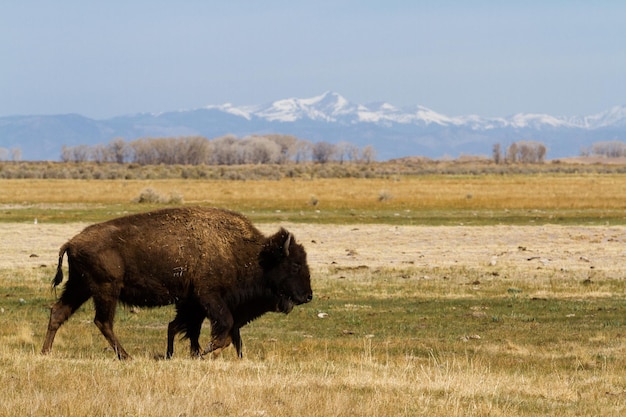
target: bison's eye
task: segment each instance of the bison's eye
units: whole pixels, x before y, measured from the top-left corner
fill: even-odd
[[[297,273],[302,269],[302,265],[298,263],[295,263],[291,264],[291,269],[293,273]]]

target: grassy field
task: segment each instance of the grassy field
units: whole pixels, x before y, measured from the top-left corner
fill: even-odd
[[[430,259],[431,266],[408,262],[384,268],[383,263],[313,262],[315,302],[295,309],[289,316],[268,314],[243,329],[245,359],[238,361],[231,347],[215,360],[188,359],[186,341],[177,342],[176,358],[167,362],[152,359],[165,351],[166,324],[174,316],[171,308],[132,310],[120,307],[116,323],[119,336],[135,360],[120,364],[92,323],[93,309],[87,304],[59,331],[52,355],[43,357],[38,354],[47,322],[52,266],[3,270],[1,307],[3,323],[0,333],[1,415],[112,415],[157,416],[210,414],[291,416],[364,415],[619,415],[626,410],[625,278],[609,265],[599,264],[592,270],[578,263],[565,272],[556,266],[537,269],[538,262],[525,261],[526,267],[507,265],[483,268],[462,260],[455,266],[438,266],[436,259]],[[465,228],[464,234],[485,227]],[[313,259],[322,259],[313,249]],[[329,257],[342,259],[335,251]],[[206,328],[202,340],[209,340]]]
[[[4,180],[0,183],[0,321],[0,415],[138,416],[236,415],[241,416],[351,416],[355,415],[506,416],[562,415],[617,416],[626,413],[626,280],[621,266],[626,262],[625,182],[620,175],[489,176],[482,177],[436,176],[366,180],[298,180],[227,182],[167,180],[152,181]],[[118,309],[115,330],[134,361],[118,362],[93,323],[93,310],[89,302],[59,331],[51,356],[39,356],[54,293],[50,289],[58,246],[90,222],[158,206],[130,202],[150,186],[161,196],[182,195],[183,203],[225,206],[248,213],[267,234],[284,222],[308,250],[315,300],[286,315],[269,314],[243,328],[244,359],[239,361],[231,347],[215,360],[190,360],[187,341],[177,341],[174,360],[154,360],[165,352],[167,323],[173,318],[173,309]],[[200,342],[208,342],[207,323]]]
[[[400,176],[384,179],[292,179],[247,181],[193,180],[172,179],[158,180],[2,180],[0,184],[0,221],[31,221],[35,218],[51,222],[80,221],[99,221],[126,213],[138,212],[161,206],[168,201],[226,207],[243,212],[257,221],[281,221],[327,223],[447,224],[528,224],[532,222],[564,224],[626,224],[626,176],[622,174],[552,174],[518,175],[452,176]],[[136,203],[147,190],[151,190],[154,202]]]

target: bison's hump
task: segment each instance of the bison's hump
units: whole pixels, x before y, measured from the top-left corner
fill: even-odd
[[[154,232],[159,233],[201,233],[205,232],[229,234],[234,233],[243,237],[252,238],[261,236],[261,234],[246,217],[238,213],[223,209],[206,207],[175,207],[124,216],[104,222],[91,225],[83,230],[82,234],[92,234],[104,238],[113,238],[118,234],[140,230],[148,238]]]
[[[69,241],[75,252],[98,252],[114,249],[129,257],[133,255],[138,256],[155,255],[178,258],[219,257],[229,259],[236,253],[254,251],[264,243],[266,239],[251,223],[245,216],[228,210],[203,207],[179,207],[158,210],[125,216],[89,226]]]

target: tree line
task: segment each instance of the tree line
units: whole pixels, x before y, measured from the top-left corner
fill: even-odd
[[[547,151],[546,146],[542,143],[534,141],[518,141],[510,144],[506,149],[502,149],[501,143],[494,144],[492,151],[492,156],[493,160],[496,164],[509,163],[541,163],[545,162]]]
[[[545,162],[547,151],[545,145],[539,142],[531,141],[512,142],[506,149],[503,149],[499,143],[493,146],[492,157],[496,164],[505,163],[541,163]],[[617,140],[611,141],[603,141],[594,143],[590,146],[581,149],[580,157],[592,157],[615,158],[626,157],[626,142]]]
[[[581,151],[581,156],[596,156],[608,158],[615,158],[626,157],[626,143],[622,141],[615,140],[613,141],[608,141],[598,142],[593,144],[588,148],[583,148]]]
[[[115,138],[107,144],[67,146],[62,146],[61,157],[62,162],[92,162],[135,163],[142,165],[175,164],[186,165],[202,165],[279,164],[310,161],[321,163],[346,161],[364,163],[373,162],[376,158],[376,153],[372,146],[359,147],[351,143],[341,142],[334,144],[322,141],[314,143],[289,135],[270,134],[272,135],[256,135],[240,138],[233,135],[228,135],[209,140],[199,136],[168,138],[142,138],[128,142],[121,138]]]
[[[22,159],[22,153],[21,148],[17,147],[16,147],[9,149],[1,147],[0,148],[0,161],[4,160],[19,161]]]

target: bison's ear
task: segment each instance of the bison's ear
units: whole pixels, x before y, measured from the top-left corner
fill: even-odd
[[[263,268],[270,268],[279,263],[290,254],[290,247],[295,240],[292,234],[283,228],[281,230],[269,238],[265,244],[260,254],[260,262]]]

